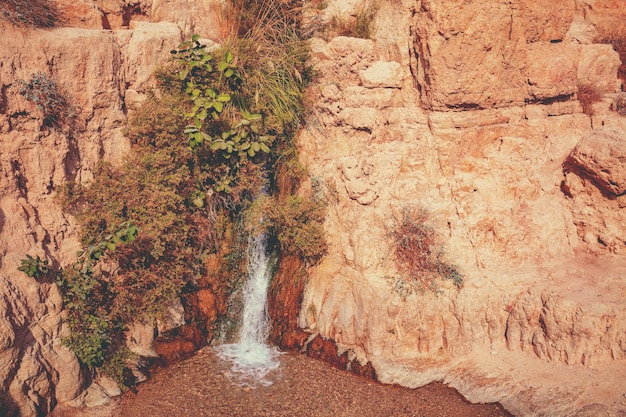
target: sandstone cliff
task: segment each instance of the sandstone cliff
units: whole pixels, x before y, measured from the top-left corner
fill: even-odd
[[[624,24],[626,11],[622,1],[561,0],[548,4],[531,0],[448,2],[441,0],[396,0],[378,3],[371,40],[343,36],[311,40],[313,63],[321,76],[312,88],[312,113],[299,139],[302,160],[311,174],[311,188],[330,195],[326,229],[331,250],[322,263],[310,270],[298,321],[306,331],[335,341],[362,364],[370,361],[382,381],[414,387],[439,379],[457,388],[472,401],[498,401],[518,416],[615,415],[625,410],[623,384],[626,379],[626,217],[625,204],[626,118],[609,109],[622,84],[617,77],[620,58],[610,45],[596,42],[600,34]],[[93,403],[105,398],[106,389],[85,380],[74,357],[61,343],[62,298],[53,282],[36,282],[16,270],[24,254],[40,255],[61,266],[71,262],[78,248],[76,224],[54,201],[55,190],[68,180],[88,181],[99,159],[118,161],[129,147],[121,131],[128,111],[150,87],[152,71],[178,42],[194,33],[219,41],[219,1],[186,1],[58,0],[64,27],[52,29],[18,29],[3,23],[0,44],[0,342],[0,408],[5,414],[42,415],[60,402]],[[393,256],[388,232],[406,207],[423,207],[445,247],[447,259],[458,266],[466,281],[460,290],[443,281],[438,292],[405,291]],[[39,108],[19,94],[19,84],[39,71],[56,80],[69,97],[72,129],[43,127]],[[318,18],[353,20],[369,5],[362,1],[330,0]],[[583,83],[602,92],[590,115],[583,113],[577,86]]]
[[[312,43],[317,68],[322,72],[313,120],[301,136],[302,156],[313,177],[337,191],[326,223],[333,250],[320,266],[312,270],[300,313],[300,325],[340,343],[363,363],[370,360],[381,380],[415,387],[442,378],[474,401],[500,401],[516,415],[571,415],[590,409],[613,415],[623,409],[624,343],[626,332],[624,238],[623,168],[626,118],[608,110],[609,103],[621,90],[617,75],[620,59],[610,45],[594,43],[603,24],[623,26],[624,10],[619,4],[561,1],[548,5],[530,1],[506,3],[474,1],[461,4],[434,0],[380,5],[374,41],[340,38]],[[466,283],[460,291],[444,286],[437,294],[400,291],[388,231],[406,206],[424,207],[432,213],[432,224],[446,242],[447,257],[460,265]],[[578,100],[580,84],[591,84],[603,93],[604,101],[593,106],[593,115],[584,114]],[[404,48],[409,33],[409,49]]]

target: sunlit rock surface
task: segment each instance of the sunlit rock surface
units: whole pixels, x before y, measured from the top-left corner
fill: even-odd
[[[609,29],[622,30],[626,17],[622,1],[561,0],[555,2],[474,0],[460,4],[440,0],[380,2],[371,38],[311,39],[312,61],[320,76],[311,89],[313,107],[299,141],[302,161],[311,174],[310,189],[327,197],[329,255],[310,271],[297,323],[319,344],[330,338],[364,367],[369,361],[380,380],[414,387],[439,379],[459,389],[470,401],[498,401],[518,416],[616,415],[625,410],[623,384],[626,378],[626,290],[624,168],[626,149],[626,118],[610,111],[611,98],[620,90],[618,53],[595,38]],[[99,160],[118,161],[130,147],[122,132],[127,113],[152,86],[152,72],[179,42],[195,32],[218,42],[223,29],[217,1],[58,1],[64,27],[44,30],[18,29],[2,24],[0,34],[0,414],[28,416],[47,413],[56,403],[98,404],[114,393],[105,380],[87,387],[75,358],[62,344],[62,297],[53,282],[39,282],[16,270],[25,253],[49,258],[59,266],[71,263],[78,249],[76,222],[53,201],[56,189],[68,180],[89,181]],[[393,256],[389,231],[406,207],[424,207],[443,244],[447,261],[456,264],[466,280],[461,291],[445,280],[436,292],[406,292]],[[56,80],[70,98],[73,128],[57,130],[42,128],[39,110],[18,93],[19,83],[40,71]],[[128,331],[129,345],[146,356],[178,354],[195,346],[154,345],[155,328],[149,326]],[[580,81],[599,89],[603,95],[592,116],[583,113],[577,94]],[[360,0],[330,0],[324,13],[353,19],[366,5]],[[207,292],[198,293],[198,308],[209,318],[224,301]],[[289,344],[296,346],[307,338],[293,332]]]

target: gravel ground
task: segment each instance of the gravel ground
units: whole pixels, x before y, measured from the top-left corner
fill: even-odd
[[[287,353],[280,356],[281,367],[268,376],[275,383],[266,387],[249,388],[233,385],[228,377],[229,365],[212,354],[210,347],[197,352],[194,357],[157,372],[150,381],[140,385],[135,392],[128,392],[104,408],[83,410],[75,409],[58,409],[53,413],[54,417],[108,416],[113,417],[194,417],[205,416],[218,417],[307,416],[358,417],[405,416],[428,417],[512,417],[499,404],[478,405],[469,403],[455,391],[441,384],[435,383],[419,389],[412,389],[379,384],[331,367],[325,363],[299,354]]]

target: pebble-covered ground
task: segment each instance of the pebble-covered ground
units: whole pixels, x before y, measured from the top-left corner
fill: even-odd
[[[249,388],[233,385],[228,377],[229,365],[215,356],[208,347],[189,359],[173,365],[156,373],[151,380],[140,385],[135,392],[128,392],[108,406],[100,409],[81,410],[60,409],[52,415],[58,417],[108,416],[113,417],[199,417],[203,416],[220,417],[294,416],[303,417],[392,417],[396,416],[435,417],[497,417],[512,416],[500,406],[495,404],[480,405],[470,404],[455,391],[441,384],[432,384],[416,390],[379,384],[331,367],[326,363],[297,354],[289,353],[280,356],[281,368],[268,376],[275,383],[266,387]]]

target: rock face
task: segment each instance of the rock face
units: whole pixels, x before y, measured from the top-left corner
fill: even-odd
[[[549,3],[531,0],[494,1],[399,0],[379,3],[372,40],[343,37],[311,40],[312,60],[320,76],[312,90],[313,111],[299,140],[302,160],[311,173],[311,187],[327,196],[329,256],[310,270],[297,322],[317,345],[334,339],[341,353],[365,366],[368,361],[381,381],[415,387],[439,379],[457,388],[471,401],[498,401],[518,416],[619,415],[626,372],[626,229],[625,198],[626,118],[608,110],[613,96],[620,90],[619,57],[610,45],[594,43],[597,35],[624,24],[626,12],[621,1],[560,0]],[[47,30],[0,28],[0,345],[0,414],[29,416],[47,413],[56,403],[99,404],[113,391],[104,380],[87,388],[75,357],[62,344],[62,298],[52,281],[30,279],[16,269],[26,253],[51,259],[56,266],[70,264],[78,248],[76,222],[54,202],[55,191],[68,180],[89,181],[99,160],[118,161],[130,146],[121,131],[128,112],[151,86],[151,74],[173,46],[194,32],[217,41],[221,30],[216,1],[107,0],[57,1],[65,27]],[[460,290],[444,279],[433,293],[408,286],[395,261],[389,233],[407,208],[424,208],[450,263],[456,264],[465,281]],[[63,125],[46,127],[40,108],[20,94],[20,86],[38,72],[57,82],[69,103]],[[155,328],[150,326],[128,333],[133,349],[152,357]],[[582,113],[577,86],[584,82],[604,94],[591,116]],[[325,13],[356,16],[367,5],[361,0],[331,0]],[[200,292],[201,310],[209,317],[222,301]],[[298,332],[289,335],[293,347],[307,338]]]
[[[323,183],[331,195],[326,227],[331,248],[320,266],[311,269],[300,314],[300,326],[353,352],[362,364],[371,361],[380,380],[414,387],[442,378],[474,401],[500,401],[516,415],[572,415],[597,406],[612,416],[622,410],[619,378],[626,374],[626,313],[624,192],[621,187],[626,135],[625,119],[605,106],[620,90],[619,57],[610,45],[596,44],[593,33],[607,30],[601,24],[625,13],[616,3],[586,14],[588,3],[565,0],[548,4],[521,0],[504,3],[477,0],[461,4],[427,0],[395,2],[380,7],[374,40],[340,38],[312,41],[315,68],[321,72],[314,113],[300,139],[301,156],[316,183]],[[422,207],[430,212],[430,223],[444,243],[447,259],[458,266],[466,282],[460,291],[442,280],[438,292],[408,290],[394,259],[389,232],[407,207]],[[579,83],[594,85],[605,96],[592,117],[584,114],[577,99]],[[590,395],[579,395],[586,383],[604,387]],[[390,15],[396,17],[391,33],[383,28]],[[411,33],[409,50],[402,53],[407,33]],[[571,400],[553,399],[554,389]],[[550,379],[538,374],[547,369]]]

